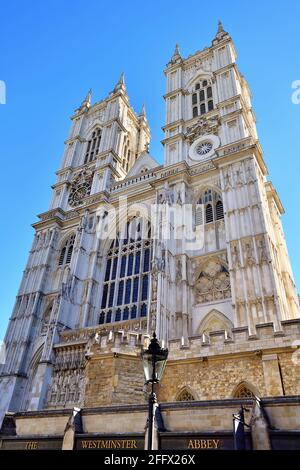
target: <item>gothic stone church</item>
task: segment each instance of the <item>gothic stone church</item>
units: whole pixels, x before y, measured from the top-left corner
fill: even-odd
[[[34,225],[35,236],[6,335],[7,360],[0,370],[0,446],[4,448],[108,448],[116,441],[120,447],[144,448],[147,417],[147,400],[140,354],[153,330],[169,352],[167,366],[157,390],[159,419],[156,428],[158,446],[163,449],[186,448],[232,448],[232,414],[237,412],[241,403],[246,404],[247,440],[249,448],[259,449],[300,448],[300,359],[297,353],[300,337],[299,305],[281,222],[284,209],[268,174],[257,132],[249,87],[236,62],[236,51],[230,36],[220,24],[210,47],[183,58],[177,46],[164,72],[166,77],[166,122],[164,126],[164,165],[159,164],[149,153],[150,131],[144,106],[139,115],[131,108],[123,75],[106,98],[92,105],[90,92],[72,117],[72,124],[49,208]],[[172,217],[164,223],[173,206],[180,209],[189,208],[187,221]],[[192,246],[184,241],[185,223],[200,235]],[[114,207],[119,218],[108,220]]]

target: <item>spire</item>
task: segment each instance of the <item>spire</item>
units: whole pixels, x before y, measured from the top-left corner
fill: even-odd
[[[219,34],[225,32],[223,26],[222,22],[221,21],[220,19],[218,22],[218,29],[217,34]]]
[[[179,55],[180,56],[179,44],[177,43],[175,47],[174,55]]]
[[[125,76],[123,71],[122,71],[118,84],[125,86]]]
[[[82,102],[80,106],[76,111],[81,111],[89,108],[91,105],[92,89],[89,89],[88,93],[87,94]]]
[[[222,23],[220,19],[218,22],[218,27],[216,35],[214,39],[214,41],[217,41],[223,39],[224,35],[225,36],[229,34],[225,31]]]
[[[118,82],[115,87],[114,90],[115,92],[119,90],[121,90],[125,91],[126,89],[125,81],[125,77],[124,72],[122,72]]]
[[[177,43],[175,47],[175,48],[172,58],[171,56],[171,60],[170,63],[172,64],[182,60],[179,48],[179,44]]]
[[[143,102],[141,111],[140,116],[142,116],[146,117],[146,114],[145,105]]]
[[[87,103],[91,104],[92,90],[91,88],[90,88],[85,98],[84,102]]]

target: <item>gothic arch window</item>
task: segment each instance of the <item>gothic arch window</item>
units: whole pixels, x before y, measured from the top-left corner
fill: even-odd
[[[192,93],[192,110],[193,118],[206,114],[214,109],[213,94],[212,87],[211,83],[206,79],[204,80],[199,80],[196,84]]]
[[[184,390],[181,390],[177,396],[176,402],[177,401],[194,401],[195,399],[195,398],[191,392],[186,388],[182,389]]]
[[[64,266],[70,264],[72,256],[74,246],[75,238],[75,234],[73,234],[69,237],[68,237],[63,246],[60,252],[58,263],[58,266]]]
[[[215,191],[211,189],[206,189],[203,193],[199,199],[197,204],[196,213],[195,218],[196,216],[196,225],[208,224],[218,220],[224,219],[224,215],[223,202],[221,196]]]
[[[131,155],[130,145],[130,141],[128,136],[125,136],[124,141],[123,147],[122,166],[125,171],[128,171]]]
[[[151,227],[150,222],[142,218],[135,217],[128,222],[121,233],[112,241],[108,251],[104,277],[99,324],[128,320],[147,316],[148,305],[149,283],[152,247],[151,236]]]
[[[93,131],[91,138],[88,141],[86,151],[84,163],[88,163],[95,159],[97,154],[99,153],[99,150],[101,138],[101,130],[102,129],[98,128]]]
[[[243,382],[239,384],[234,393],[233,397],[236,398],[244,399],[255,398],[255,394],[252,389],[253,388],[244,382]]]

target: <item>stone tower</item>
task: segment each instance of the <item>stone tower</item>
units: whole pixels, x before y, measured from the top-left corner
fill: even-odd
[[[96,309],[99,302],[97,287],[102,266],[99,254],[99,241],[95,234],[98,219],[95,208],[107,200],[110,187],[119,180],[123,180],[141,154],[145,153],[150,141],[150,133],[144,107],[138,116],[130,105],[123,73],[117,84],[105,99],[92,105],[90,91],[72,117],[72,124],[69,137],[66,141],[61,166],[57,173],[57,181],[53,186],[53,193],[48,212],[39,215],[40,221],[34,224],[35,235],[5,339],[8,360],[1,368],[0,384],[1,388],[0,410],[37,409],[43,406],[52,370],[53,345],[57,342],[61,331],[97,324],[99,315]]]
[[[223,326],[248,326],[250,335],[255,334],[255,325],[272,322],[276,332],[281,330],[280,321],[299,317],[299,306],[280,218],[284,211],[279,198],[271,182],[267,180],[267,171],[257,134],[249,86],[237,67],[235,47],[230,36],[219,22],[218,30],[211,46],[199,51],[185,59],[181,57],[178,45],[165,71],[167,82],[167,92],[165,96],[167,121],[164,129],[165,167],[174,174],[183,162],[189,176],[181,182],[182,201],[202,205],[203,213],[195,214],[195,223],[204,226],[202,249],[188,255],[168,244],[169,264],[173,262],[174,276],[163,273],[164,291],[168,290],[172,295],[166,294],[163,317],[170,326],[168,334],[185,337],[205,331],[210,322]],[[180,178],[178,173],[173,177],[173,188],[178,187]]]

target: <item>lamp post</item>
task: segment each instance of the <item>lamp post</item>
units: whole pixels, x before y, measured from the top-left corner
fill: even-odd
[[[148,426],[148,450],[152,450],[153,444],[153,429],[154,409],[154,405],[156,402],[156,396],[154,392],[154,384],[159,382],[163,374],[167,359],[168,355],[168,349],[162,349],[159,344],[154,331],[151,341],[148,349],[142,351],[141,356],[143,363],[144,372],[146,380],[146,384],[151,383],[151,392],[149,396]]]

